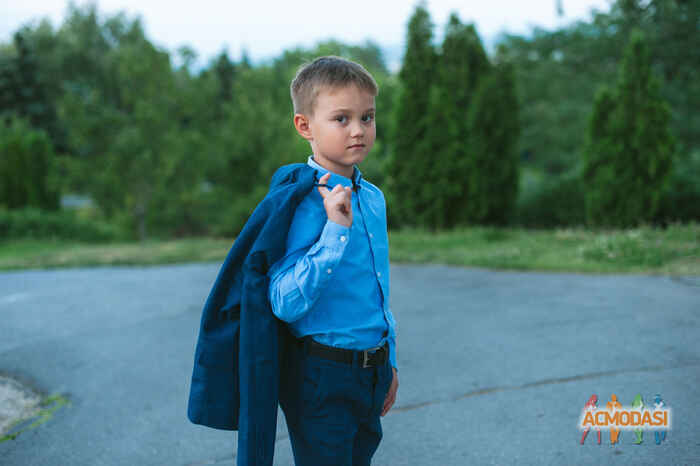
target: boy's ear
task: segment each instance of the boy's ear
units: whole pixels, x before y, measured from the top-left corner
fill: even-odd
[[[294,116],[294,125],[298,133],[305,139],[310,140],[313,138],[311,129],[309,123],[309,119],[305,115],[297,112]]]

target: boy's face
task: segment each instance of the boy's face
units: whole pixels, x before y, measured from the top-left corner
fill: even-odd
[[[328,170],[352,179],[353,165],[361,163],[372,147],[376,138],[375,113],[375,98],[367,91],[361,89],[354,85],[341,88],[323,88],[317,96],[313,116],[309,117],[297,113],[294,118],[295,127],[302,136],[310,142],[314,156],[314,160]]]

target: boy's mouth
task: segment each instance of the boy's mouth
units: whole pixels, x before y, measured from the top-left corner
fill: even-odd
[[[356,145],[352,145],[347,148],[356,148],[363,147],[366,145],[362,144],[354,144]]]

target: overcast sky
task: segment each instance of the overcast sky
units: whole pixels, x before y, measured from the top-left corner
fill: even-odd
[[[190,45],[199,55],[198,64],[202,65],[226,46],[232,60],[238,60],[244,47],[248,50],[249,58],[255,63],[277,56],[282,50],[296,46],[310,47],[319,40],[334,38],[356,45],[370,38],[387,51],[390,68],[395,68],[403,48],[408,20],[417,2],[413,0],[398,1],[356,0],[349,2],[306,0],[302,1],[234,0],[201,0],[181,2],[170,0],[102,0],[96,3],[102,16],[124,10],[130,18],[141,15],[147,35],[155,44],[174,52],[181,45]],[[613,0],[561,0],[564,14],[561,18],[556,14],[556,0],[474,0],[470,1],[428,0],[427,6],[434,24],[434,34],[439,40],[450,12],[456,11],[463,22],[474,22],[483,41],[488,44],[502,31],[525,34],[535,25],[549,29],[577,20],[590,18],[592,8],[607,12]],[[64,0],[6,1],[0,19],[0,41],[8,43],[13,32],[26,22],[48,16],[56,29],[62,22],[69,3]],[[86,1],[75,1],[80,6]]]

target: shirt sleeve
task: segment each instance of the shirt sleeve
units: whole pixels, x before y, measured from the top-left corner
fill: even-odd
[[[312,307],[331,278],[334,270],[341,260],[346,247],[349,242],[350,228],[328,219],[317,242],[306,250],[303,248],[293,252],[271,267],[267,274],[270,278],[269,297],[273,313],[280,319],[289,323],[293,322],[305,316]]]
[[[388,339],[389,349],[389,357],[391,365],[394,368],[398,371],[396,359],[396,341],[395,322],[392,314],[389,308],[388,312],[391,319],[391,322]]]

